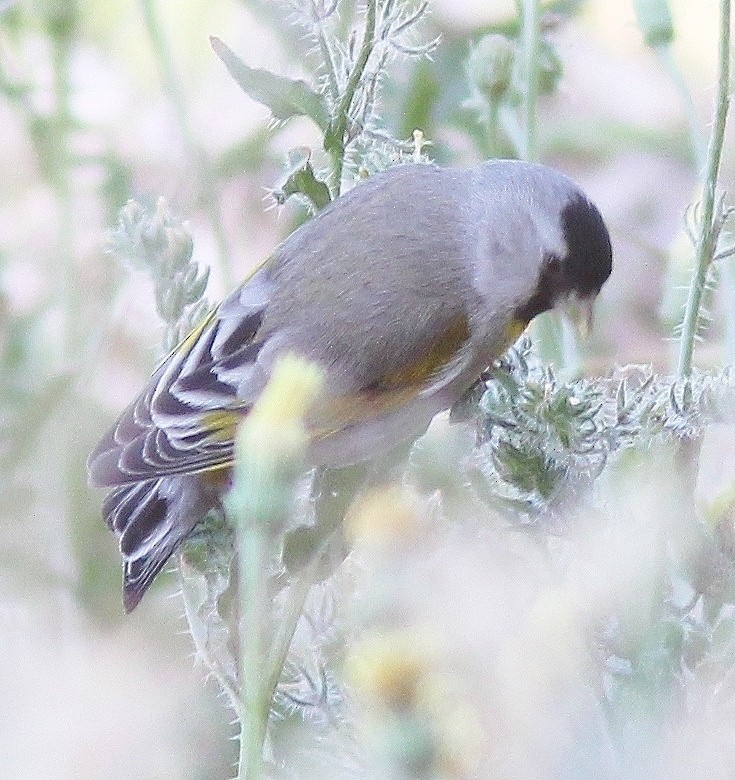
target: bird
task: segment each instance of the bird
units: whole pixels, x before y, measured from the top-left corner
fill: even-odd
[[[108,526],[117,536],[123,564],[123,607],[131,612],[171,556],[210,510],[219,506],[232,469],[237,426],[257,401],[277,360],[290,352],[317,364],[324,374],[323,388],[306,422],[309,438],[305,459],[310,467],[339,467],[365,462],[423,434],[434,415],[451,407],[516,339],[534,317],[550,309],[561,309],[584,328],[591,322],[593,303],[613,268],[610,235],[600,212],[578,185],[561,172],[541,164],[496,159],[465,168],[440,167],[429,163],[403,163],[366,178],[299,227],[192,331],[155,370],[144,388],[109,430],[88,458],[89,484],[109,490],[101,508]]]

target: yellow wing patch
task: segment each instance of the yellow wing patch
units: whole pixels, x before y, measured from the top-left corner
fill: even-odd
[[[424,354],[420,355],[410,364],[381,378],[375,386],[366,390],[367,393],[373,392],[377,394],[387,391],[406,389],[423,383],[445,366],[456,356],[462,346],[468,339],[470,335],[468,319],[464,316],[456,318]]]
[[[211,434],[211,438],[215,441],[222,442],[233,441],[235,437],[238,424],[240,423],[247,408],[240,410],[216,410],[204,413],[201,419],[201,424],[202,428]]]
[[[376,383],[359,391],[335,398],[329,399],[327,403],[315,409],[310,417],[310,431],[314,438],[325,439],[351,426],[375,418],[411,402],[425,387],[427,382],[453,360],[470,336],[469,325],[466,316],[456,318],[444,332],[423,354],[419,354],[414,361],[399,370],[384,375]]]
[[[377,417],[412,401],[421,391],[427,382],[454,358],[470,335],[468,320],[464,317],[458,317],[424,354],[419,355],[413,362],[397,371],[385,375],[375,384],[361,391],[326,400],[315,407],[307,417],[310,435],[317,439],[325,439],[351,426]],[[204,413],[201,420],[202,427],[210,433],[213,440],[222,442],[235,440],[237,428],[248,408],[215,410]],[[511,321],[506,329],[507,345],[514,343],[527,327],[527,323],[517,319]]]

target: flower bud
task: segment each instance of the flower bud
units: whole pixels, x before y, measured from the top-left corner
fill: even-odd
[[[646,45],[653,47],[668,45],[672,43],[674,36],[673,22],[668,0],[634,0],[635,8],[639,26],[643,34]]]
[[[498,34],[487,34],[471,50],[468,61],[468,74],[471,82],[480,94],[493,103],[502,100],[511,88],[516,51],[515,43],[505,36]]]

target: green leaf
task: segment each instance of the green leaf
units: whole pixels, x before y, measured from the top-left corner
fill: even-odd
[[[291,196],[298,193],[305,195],[312,203],[316,212],[327,206],[331,199],[329,188],[322,180],[316,178],[310,162],[310,152],[308,148],[301,147],[293,150],[289,153],[289,167],[288,178],[280,189],[273,191],[273,195],[280,206]]]
[[[302,115],[310,118],[323,132],[329,126],[329,114],[323,97],[302,80],[296,80],[275,74],[265,69],[251,67],[244,63],[229,47],[216,37],[209,37],[212,47],[239,85],[251,98],[268,107],[277,120],[284,121],[294,116]]]

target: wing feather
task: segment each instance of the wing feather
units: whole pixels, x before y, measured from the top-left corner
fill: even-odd
[[[236,424],[249,407],[242,397],[242,390],[257,373],[254,368],[261,346],[257,336],[269,300],[272,281],[266,269],[260,269],[240,288],[222,302],[168,357],[154,372],[146,388],[121,416],[91,455],[89,461],[90,482],[99,486],[114,486],[179,474],[200,472],[226,465],[232,461]]]

